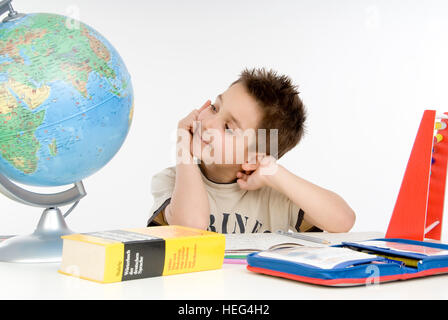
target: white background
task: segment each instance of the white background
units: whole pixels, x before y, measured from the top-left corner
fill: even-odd
[[[349,0],[207,1],[154,1],[56,0],[51,1],[13,0],[16,11],[27,13],[46,12],[72,16],[95,28],[113,44],[124,60],[132,77],[135,94],[134,122],[124,146],[107,166],[84,182],[88,195],[66,221],[75,232],[145,226],[152,200],[149,188],[151,177],[163,168],[174,165],[174,132],[179,119],[225,90],[245,67],[262,67],[271,68],[290,76],[298,86],[308,111],[307,133],[300,145],[281,159],[280,163],[298,176],[339,193],[357,213],[357,220],[353,231],[386,231],[421,118],[425,109],[448,111],[447,81],[448,71],[448,5],[446,1]],[[27,234],[34,230],[42,210],[15,203],[5,197],[0,197],[0,234]],[[43,192],[59,191],[64,188],[38,189]]]

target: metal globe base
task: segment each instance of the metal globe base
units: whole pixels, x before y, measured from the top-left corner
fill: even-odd
[[[73,187],[65,191],[53,194],[43,194],[31,192],[22,188],[15,184],[5,176],[0,173],[0,192],[9,198],[20,203],[30,206],[44,208],[43,213],[35,230],[31,235],[13,237],[0,243],[0,262],[31,263],[41,263],[60,262],[62,257],[62,241],[61,236],[73,233],[67,226],[64,218],[73,210],[82,198],[86,196],[85,190],[81,181],[76,183]],[[58,207],[73,204],[64,216]]]
[[[25,263],[55,263],[61,261],[62,249],[62,241],[61,236],[73,233],[68,227],[59,208],[49,208],[44,210],[34,233],[29,235],[13,237],[0,243],[0,262]]]

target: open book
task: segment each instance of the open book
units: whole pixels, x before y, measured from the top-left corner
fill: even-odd
[[[243,256],[248,254],[252,252],[256,252],[271,249],[282,247],[300,246],[303,245],[303,240],[297,239],[283,235],[274,233],[254,233],[252,234],[226,234],[226,243],[225,252],[226,256],[232,255],[239,256]]]
[[[242,234],[226,234],[226,241],[225,254],[227,258],[233,256],[242,257],[250,253],[255,252],[272,249],[298,246],[315,247],[326,247],[330,245],[334,245],[339,244],[344,241],[361,241],[376,238],[380,238],[384,236],[384,234],[376,232],[335,233],[317,232],[295,234],[299,236],[303,235],[309,239],[313,238],[318,239],[325,240],[326,244],[316,242],[276,233],[264,233]]]

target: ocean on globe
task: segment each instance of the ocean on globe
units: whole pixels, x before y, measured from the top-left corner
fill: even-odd
[[[91,175],[108,163],[121,147],[128,133],[132,119],[134,102],[131,80],[125,65],[117,51],[104,37],[92,28],[83,23],[61,15],[37,13],[28,15],[15,21],[0,23],[0,173],[17,182],[33,186],[60,186],[75,183]]]

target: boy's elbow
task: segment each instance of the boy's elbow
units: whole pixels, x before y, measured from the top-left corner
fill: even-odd
[[[334,194],[336,198],[338,201],[338,215],[337,223],[334,224],[335,230],[330,232],[332,232],[345,233],[350,231],[353,227],[355,223],[356,219],[356,214],[343,198],[336,194]]]
[[[347,208],[340,211],[339,212],[337,216],[333,219],[331,224],[326,227],[322,228],[324,230],[331,233],[346,233],[350,231],[354,225],[356,220],[356,216],[354,211],[350,208]]]
[[[356,215],[354,211],[350,208],[349,208],[345,210],[346,211],[342,214],[342,218],[340,222],[338,223],[337,230],[332,232],[334,232],[345,233],[350,231],[353,227],[355,223],[356,219]]]
[[[356,221],[356,215],[355,213],[351,208],[347,214],[347,222],[345,227],[345,231],[343,232],[349,232],[353,227]]]

